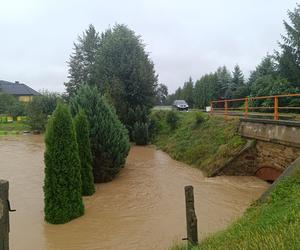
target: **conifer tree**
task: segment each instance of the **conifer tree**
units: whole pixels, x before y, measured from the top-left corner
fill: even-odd
[[[84,213],[84,208],[81,193],[81,186],[80,163],[75,131],[71,115],[69,109],[63,104],[59,103],[48,123],[45,138],[46,149],[45,152],[45,168],[44,191],[44,200],[45,204],[44,209],[46,221],[53,224],[62,224],[80,216]]]
[[[80,110],[78,114],[76,115],[75,120],[76,136],[78,145],[80,162],[81,164],[81,174],[82,190],[82,194],[83,196],[87,196],[92,195],[95,191],[93,176],[92,169],[92,157],[89,136],[89,126],[87,118],[83,110]]]
[[[78,42],[74,44],[74,50],[72,54],[68,63],[69,65],[69,76],[68,74],[69,81],[65,83],[66,89],[69,96],[74,95],[79,87],[85,83],[91,84],[91,85],[95,84],[95,75],[94,73],[95,69],[94,67],[97,49],[99,48],[100,38],[98,33],[93,25],[89,25],[89,27],[82,35],[78,37]]]
[[[94,181],[97,183],[111,181],[124,165],[130,147],[128,133],[126,129],[120,121],[115,112],[107,103],[97,90],[98,88],[85,85],[78,89],[77,93],[70,101],[71,106],[73,113],[78,113],[79,109],[83,109],[88,118],[90,129],[90,136],[93,159],[93,167]]]

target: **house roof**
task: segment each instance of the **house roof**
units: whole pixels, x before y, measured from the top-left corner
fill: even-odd
[[[0,80],[0,91],[1,91],[8,94],[19,96],[32,96],[39,95],[41,94],[31,88],[25,84],[17,82],[14,83],[2,80]]]

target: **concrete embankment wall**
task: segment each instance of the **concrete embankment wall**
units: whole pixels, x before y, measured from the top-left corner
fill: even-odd
[[[242,151],[238,155],[222,168],[217,170],[212,176],[219,175],[255,175],[262,168],[271,168],[281,173],[296,159],[300,156],[300,122],[262,120],[254,119],[241,119],[239,129],[240,135],[250,140]]]

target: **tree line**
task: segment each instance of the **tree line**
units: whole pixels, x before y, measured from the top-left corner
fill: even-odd
[[[219,67],[216,71],[204,75],[199,79],[194,82],[191,78],[175,91],[175,93],[167,96],[165,103],[170,105],[176,99],[185,99],[191,107],[200,108],[202,109],[210,105],[211,100],[229,99],[236,98],[241,98],[249,96],[264,96],[289,93],[300,93],[300,6],[298,3],[296,7],[293,11],[288,11],[288,21],[284,21],[285,35],[282,35],[282,41],[279,42],[279,49],[272,54],[267,54],[250,74],[249,78],[245,79],[244,75],[238,64],[234,68],[232,72],[225,66]],[[300,101],[295,98],[288,98],[285,100],[280,100],[286,104],[293,106],[299,105]],[[257,101],[252,105],[262,105],[266,106],[270,105],[270,100],[265,101]]]

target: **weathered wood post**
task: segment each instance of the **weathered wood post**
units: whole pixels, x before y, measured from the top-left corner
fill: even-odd
[[[185,192],[186,212],[187,232],[187,239],[190,244],[194,245],[198,244],[198,238],[197,223],[197,219],[194,206],[194,197],[193,186],[185,186]]]
[[[2,180],[0,180],[0,250],[8,250],[9,248],[9,212],[8,195],[8,191],[9,185],[8,181]]]

